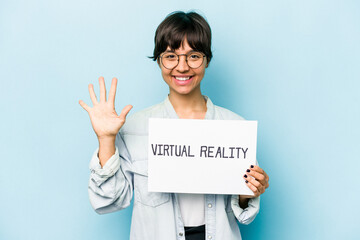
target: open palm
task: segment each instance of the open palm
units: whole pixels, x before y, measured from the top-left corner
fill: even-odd
[[[95,94],[93,85],[91,84],[88,85],[90,97],[94,107],[90,107],[80,99],[79,104],[88,112],[91,122],[92,126],[96,134],[99,139],[111,137],[111,138],[115,137],[118,132],[125,122],[126,116],[131,109],[132,105],[125,106],[119,116],[115,110],[115,99],[117,83],[117,79],[113,77],[109,93],[108,99],[106,102],[106,90],[103,76],[99,78],[100,94],[100,100],[98,102]]]

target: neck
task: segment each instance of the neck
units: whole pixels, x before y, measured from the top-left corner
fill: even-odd
[[[193,91],[193,92],[186,95],[179,94],[175,92],[171,91],[170,90],[169,99],[170,101],[179,118],[190,119],[204,119],[207,109],[206,102],[199,88],[199,91]]]

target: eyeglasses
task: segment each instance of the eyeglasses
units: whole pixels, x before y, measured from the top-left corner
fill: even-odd
[[[180,56],[186,56],[186,61],[189,67],[193,69],[199,68],[203,63],[204,61],[204,57],[206,57],[203,53],[194,51],[187,54],[181,54],[179,55],[173,52],[166,52],[162,54],[159,56],[161,64],[167,69],[171,70],[175,68],[179,63]]]

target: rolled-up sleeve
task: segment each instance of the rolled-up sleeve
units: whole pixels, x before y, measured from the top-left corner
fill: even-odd
[[[233,195],[231,201],[231,206],[234,214],[237,219],[241,224],[245,224],[245,225],[249,224],[254,220],[260,209],[260,196],[258,197],[249,199],[248,206],[248,207],[244,209],[240,207],[239,202],[239,196],[237,195]]]
[[[110,157],[110,158],[103,167],[101,167],[98,155],[99,148],[97,148],[92,157],[89,167],[91,171],[90,179],[91,177],[91,179],[98,187],[109,178],[113,176],[118,170],[120,167],[120,160],[118,148],[116,145],[116,150],[114,155]]]
[[[120,210],[129,206],[133,195],[133,176],[131,159],[122,136],[118,133],[115,143],[115,153],[106,163],[102,168],[98,156],[98,148],[94,153],[89,165],[90,171],[90,175],[88,191],[90,202],[95,211],[100,214],[108,213]]]

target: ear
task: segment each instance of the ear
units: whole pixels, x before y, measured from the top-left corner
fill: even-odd
[[[157,63],[160,69],[161,69],[160,62],[159,58],[157,58]]]

